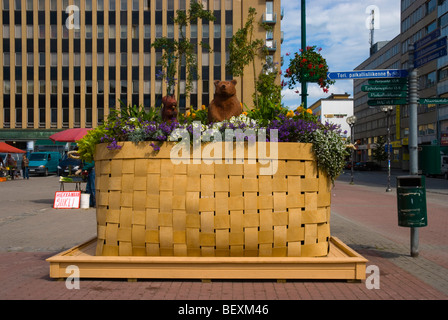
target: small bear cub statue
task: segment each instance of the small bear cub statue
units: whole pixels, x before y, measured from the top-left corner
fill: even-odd
[[[173,121],[177,119],[178,112],[177,107],[177,102],[175,99],[174,95],[171,96],[167,95],[162,98],[162,105],[163,103],[162,112],[162,121],[167,122]]]
[[[224,81],[214,80],[215,87],[215,91],[214,98],[211,102],[208,111],[208,122],[220,122],[224,120],[229,120],[231,117],[240,115],[242,112],[242,108],[240,103],[236,96],[236,90],[235,86],[237,82],[236,80]]]

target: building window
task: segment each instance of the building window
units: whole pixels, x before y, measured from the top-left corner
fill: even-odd
[[[120,7],[122,11],[127,11],[127,0],[120,0],[121,6],[122,7]]]
[[[16,39],[20,39],[21,37],[21,25],[16,25],[15,28],[15,37]]]
[[[127,64],[127,54],[125,53],[121,53],[121,66],[126,66]]]
[[[9,94],[11,93],[10,82],[11,81],[4,81],[4,94]]]
[[[20,11],[21,9],[21,0],[15,0],[14,3],[14,9]]]
[[[139,29],[138,25],[133,25],[132,28],[132,38],[137,39],[138,39],[139,35]]]
[[[127,26],[125,25],[121,25],[120,28],[120,33],[121,39],[126,39],[127,37]]]
[[[3,38],[10,38],[10,27],[7,25],[3,25]]]
[[[138,11],[139,9],[139,0],[133,0],[132,3],[132,10],[134,11]]]
[[[27,66],[33,66],[34,64],[34,54],[32,53],[27,53]]]
[[[97,53],[97,66],[104,66],[104,54],[102,53]]]
[[[156,0],[156,6],[155,10],[157,11],[161,11],[163,8],[163,0]]]
[[[4,53],[3,56],[3,62],[4,66],[10,66],[10,53]]]
[[[133,88],[133,92],[134,94],[138,94],[139,92],[139,82],[138,80],[134,80],[133,82],[132,80]]]
[[[116,66],[116,54],[114,53],[109,53],[109,66]]]
[[[144,89],[143,87],[144,92],[142,93],[146,94],[150,94],[151,90],[151,85],[150,81],[144,81]]]
[[[58,89],[57,82],[58,81],[53,80],[51,81],[50,82],[50,86],[51,90],[50,93],[53,94],[57,94],[58,92],[57,87]]]
[[[104,1],[102,0],[97,0],[97,11],[101,11],[104,10]]]
[[[132,66],[137,67],[139,64],[139,53],[132,53]]]
[[[427,33],[428,34],[435,30],[437,27],[437,21],[435,21],[433,22],[426,27]]]
[[[225,10],[229,10],[227,11],[233,10],[233,1],[231,0],[225,0]]]
[[[225,26],[226,34],[226,38],[232,38],[233,34],[233,25],[227,25]]]
[[[52,11],[56,11],[57,9],[57,0],[51,0],[50,3],[50,10]],[[86,4],[88,1],[90,0],[86,0]]]
[[[26,27],[26,31],[27,37],[28,39],[33,38],[33,26],[31,25],[27,25]]]
[[[81,64],[81,58],[80,53],[74,53],[74,66],[80,66]]]
[[[39,83],[39,93],[41,94],[45,94],[46,88],[46,81],[44,80],[40,80]]]
[[[144,53],[144,66],[150,66],[151,64],[151,54],[149,53]]]
[[[97,28],[97,38],[99,39],[103,39],[104,37],[104,26],[102,25],[98,25]]]
[[[115,39],[116,37],[116,26],[114,25],[109,25],[109,39]]]
[[[111,11],[115,11],[116,6],[115,3],[116,3],[115,0],[110,0],[109,3],[109,10]]]
[[[186,1],[184,0],[179,0],[179,10],[186,10]]]
[[[121,80],[121,93],[123,94],[127,93],[127,81],[125,80]]]
[[[88,66],[92,66],[92,54],[90,53],[85,53],[85,65]]]
[[[146,39],[150,39],[151,37],[151,26],[149,25],[145,25],[144,28],[144,38]]]
[[[86,25],[85,27],[85,31],[86,39],[91,39],[92,37],[92,25]]]
[[[22,54],[20,53],[15,53],[15,66],[22,66]]]
[[[43,11],[45,10],[45,0],[39,0],[38,3],[38,10]]]

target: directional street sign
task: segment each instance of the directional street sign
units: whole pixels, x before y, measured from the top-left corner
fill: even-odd
[[[405,78],[408,74],[408,70],[392,69],[388,70],[364,70],[344,72],[327,72],[327,78],[331,80],[349,80],[358,79],[381,78]]]
[[[371,85],[377,85],[394,84],[405,84],[409,81],[408,80],[407,78],[392,78],[388,79],[369,79],[368,82]]]
[[[419,103],[422,104],[448,104],[448,98],[421,98],[420,100],[419,98]]]
[[[371,106],[393,105],[403,105],[407,104],[407,99],[380,99],[376,100],[368,100],[368,105]]]
[[[365,85],[360,88],[364,92],[380,92],[399,91],[406,91],[409,87],[405,84],[393,84],[389,85]]]
[[[390,92],[369,92],[368,94],[368,98],[384,99],[385,98],[406,98],[407,96],[407,92],[405,91],[395,91],[397,92],[392,91]]]

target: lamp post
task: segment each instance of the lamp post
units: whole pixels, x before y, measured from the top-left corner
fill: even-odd
[[[351,179],[350,184],[354,184],[353,179],[354,181],[354,130],[354,126],[357,120],[356,116],[353,115],[353,116],[348,117],[346,120],[347,123],[350,127],[351,143],[353,147],[352,151],[351,152]]]
[[[386,192],[391,192],[391,162],[390,143],[391,143],[390,138],[390,116],[392,109],[393,111],[393,106],[387,105],[389,106],[381,106],[381,111],[382,111],[386,114],[387,122],[387,147],[388,167],[388,182],[386,190]]]

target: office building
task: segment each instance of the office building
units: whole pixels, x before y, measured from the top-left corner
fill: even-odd
[[[387,43],[383,42],[378,50],[371,50],[371,56],[354,69],[359,70],[386,69],[403,69],[407,70],[410,66],[409,59],[409,45],[417,42],[436,30],[440,29],[442,35],[447,33],[447,6],[446,1],[428,0],[401,0],[401,33]],[[356,161],[363,161],[372,160],[372,150],[376,147],[376,143],[379,136],[387,137],[387,113],[381,111],[379,106],[368,106],[368,93],[362,91],[362,86],[370,84],[366,78],[361,80],[354,80],[354,109],[357,120],[354,128],[357,144]],[[405,104],[396,104],[393,108],[389,118],[392,149],[392,166],[406,171],[409,167],[409,151],[408,147],[409,125],[409,107]],[[445,79],[448,75],[448,61],[445,57],[421,63],[418,67],[418,92],[419,98],[434,98],[448,95],[448,87]],[[418,104],[418,145],[440,144],[440,136],[444,124],[439,117],[440,110],[446,110],[444,105],[428,104]]]
[[[4,75],[0,79],[0,141],[16,141],[16,146],[25,149],[28,143],[47,139],[50,134],[63,129],[82,127],[93,128],[102,123],[112,109],[120,107],[119,100],[128,105],[143,105],[147,108],[160,105],[162,96],[166,94],[166,83],[158,77],[161,67],[157,64],[163,53],[151,46],[155,39],[162,37],[178,39],[179,33],[173,22],[177,10],[189,10],[190,0],[0,0],[0,69]],[[274,27],[269,33],[257,24],[254,37],[265,39],[270,51],[267,60],[281,62],[280,50],[281,34],[280,26],[281,12],[280,1],[200,0],[204,8],[214,12],[215,21],[199,21],[186,27],[185,33],[192,43],[197,44],[198,75],[189,96],[185,96],[185,71],[181,70],[179,79],[181,87],[180,106],[182,111],[189,107],[207,106],[213,97],[214,89],[213,80],[230,79],[225,69],[229,41],[235,32],[243,26],[250,5],[257,10],[257,22],[265,22]],[[253,70],[248,67],[245,76],[238,78],[237,94],[240,100],[248,105],[252,105],[253,83]],[[201,41],[207,43],[212,50],[211,54],[200,46]],[[256,60],[257,73],[261,71],[263,61]]]

